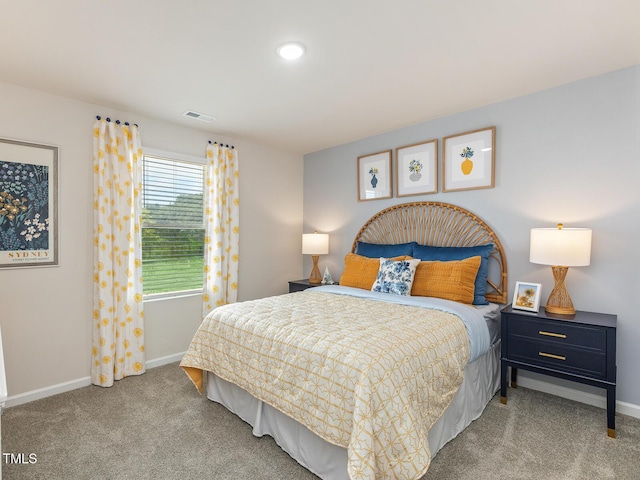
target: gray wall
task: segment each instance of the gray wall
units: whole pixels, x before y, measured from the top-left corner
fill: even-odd
[[[320,257],[321,272],[327,265],[335,279],[343,269],[343,257],[349,250],[359,228],[375,213],[391,205],[413,201],[443,201],[466,208],[484,219],[500,236],[508,260],[510,297],[516,280],[543,283],[543,305],[553,285],[551,268],[528,262],[529,234],[531,227],[551,227],[562,221],[567,227],[588,227],[593,229],[591,266],[570,269],[566,282],[576,309],[618,314],[618,399],[640,413],[640,378],[636,372],[640,361],[640,323],[636,300],[640,287],[638,268],[640,264],[640,117],[640,65],[630,68],[357,141],[306,155],[304,161],[304,232],[316,231],[330,233],[330,255]],[[442,137],[492,125],[496,126],[496,180],[494,189],[453,192],[361,202],[357,202],[356,163],[358,156],[436,138],[442,151]],[[572,382],[558,383],[599,396],[603,390],[580,386]],[[523,372],[521,376],[553,383],[557,381]],[[310,259],[304,259],[304,273],[311,269]]]

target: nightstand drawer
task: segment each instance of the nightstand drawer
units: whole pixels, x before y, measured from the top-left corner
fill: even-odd
[[[579,324],[572,324],[568,322],[549,321],[538,319],[530,319],[519,317],[509,317],[509,335],[513,340],[522,339],[529,339],[554,343],[564,346],[578,346],[582,348],[592,349],[598,352],[606,352],[606,347],[607,335],[605,329]]]
[[[529,341],[522,338],[511,337],[508,343],[508,355],[511,360],[524,362],[542,367],[546,367],[565,372],[605,379],[607,375],[606,355],[602,353],[594,353],[594,351],[563,346],[552,342]]]

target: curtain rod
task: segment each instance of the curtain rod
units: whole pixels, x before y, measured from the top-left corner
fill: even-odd
[[[101,116],[97,115],[96,118],[98,121],[101,120]],[[119,125],[121,124],[120,120],[116,120],[115,123]],[[111,122],[111,119],[109,118],[104,119],[108,122]],[[127,126],[131,125],[128,122],[123,123]],[[139,128],[137,124],[134,124],[135,126]]]
[[[219,143],[217,142],[213,142],[209,140],[208,143],[211,144],[217,145]],[[225,144],[220,143],[219,145],[224,147],[229,148],[228,144],[225,145]],[[232,145],[230,148],[233,149],[235,149],[235,146]]]

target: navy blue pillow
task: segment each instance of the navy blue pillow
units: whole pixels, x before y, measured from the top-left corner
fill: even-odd
[[[362,242],[357,242],[356,250],[355,253],[359,255],[371,258],[377,258],[381,257],[388,258],[396,257],[406,255],[412,257],[414,242],[399,244],[374,244]]]
[[[445,261],[462,260],[470,257],[481,256],[481,263],[476,278],[474,286],[474,305],[486,305],[489,303],[485,298],[488,273],[488,259],[494,248],[494,244],[490,244],[470,247],[438,247],[415,244],[413,248],[413,257],[418,258],[424,261]]]

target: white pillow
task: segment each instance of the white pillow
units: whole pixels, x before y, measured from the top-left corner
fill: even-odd
[[[420,259],[399,260],[391,260],[381,257],[379,270],[375,281],[371,289],[375,292],[389,293],[401,295],[410,295],[413,281],[417,266],[420,262]]]

